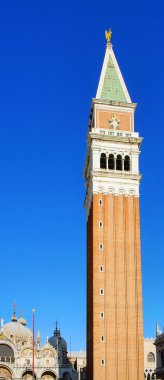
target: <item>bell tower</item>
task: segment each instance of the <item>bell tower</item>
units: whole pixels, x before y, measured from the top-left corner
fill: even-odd
[[[96,97],[92,101],[88,130],[87,151],[84,173],[86,184],[85,206],[87,214],[87,380],[143,380],[144,373],[143,356],[142,296],[140,245],[140,221],[139,198],[139,187],[141,176],[139,169],[139,158],[142,139],[134,129],[134,113],[136,106],[131,100],[112,48],[110,40],[111,30],[106,33],[107,42],[105,56],[98,86]]]

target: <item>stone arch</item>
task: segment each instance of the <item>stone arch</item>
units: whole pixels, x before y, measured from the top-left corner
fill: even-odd
[[[28,347],[23,347],[20,352],[20,356],[23,357],[32,357],[33,352],[31,347],[27,346]],[[36,355],[36,351],[34,354]]]
[[[116,158],[116,170],[122,171],[122,157],[119,153]]]
[[[55,353],[53,347],[52,349],[50,348],[43,348],[40,353],[40,357],[42,358],[45,357],[52,358],[50,357],[55,357]]]
[[[100,160],[100,168],[102,169],[106,169],[106,154],[105,153],[101,153]]]
[[[1,365],[0,368],[0,379],[12,379],[12,373],[11,371],[8,367],[4,366]]]
[[[71,377],[69,373],[68,372],[64,372],[63,375],[63,380],[71,380]]]
[[[105,189],[103,186],[99,186],[98,188],[98,192],[101,193],[102,193],[106,190]]]
[[[0,361],[3,362],[14,363],[15,359],[14,351],[13,350],[11,346],[5,343],[1,343],[0,346]]]
[[[129,191],[129,195],[133,195],[132,196],[136,194],[134,189],[132,188],[130,188]]]
[[[23,372],[22,377],[23,380],[33,380],[33,372],[31,370],[27,370]],[[36,379],[36,375],[34,372],[34,379]]]
[[[108,189],[109,194],[114,194],[115,192],[116,191],[114,187],[110,186]]]
[[[130,171],[130,158],[127,154],[124,159],[124,171]]]
[[[44,380],[56,380],[57,378],[55,373],[51,371],[44,371],[41,376],[41,379]]]
[[[115,159],[113,154],[109,154],[108,161],[108,169],[113,170],[114,170],[115,166]]]
[[[147,356],[147,362],[155,362],[155,357],[154,353],[150,352],[149,352]]]
[[[122,187],[121,186],[118,190],[118,194],[121,195],[125,195],[126,192],[124,188]]]

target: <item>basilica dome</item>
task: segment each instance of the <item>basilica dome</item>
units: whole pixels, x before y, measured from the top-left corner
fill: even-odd
[[[62,338],[60,334],[60,330],[57,330],[57,327],[55,331],[54,330],[54,334],[50,339],[49,337],[49,342],[56,350],[58,347],[62,347],[61,348],[63,352],[67,352],[67,345],[66,341]]]
[[[23,324],[18,321],[12,321],[7,323],[6,323],[3,328],[3,331],[5,335],[7,338],[13,340],[14,338],[17,342],[19,340],[22,341],[27,341],[32,339],[32,333],[30,329]]]

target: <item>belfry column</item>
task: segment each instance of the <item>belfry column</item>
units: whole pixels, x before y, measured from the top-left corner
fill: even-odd
[[[134,131],[134,113],[136,106],[131,100],[112,48],[110,40],[111,36],[111,31],[106,32],[107,43],[105,55],[96,96],[92,101],[88,130],[88,144],[84,174],[86,181],[86,192],[85,205],[87,213],[87,380],[143,380],[144,373],[143,356],[142,300],[140,245],[140,221],[139,198],[139,187],[141,176],[139,172],[139,157],[142,138],[139,137],[139,133]],[[110,156],[110,167],[107,165]]]

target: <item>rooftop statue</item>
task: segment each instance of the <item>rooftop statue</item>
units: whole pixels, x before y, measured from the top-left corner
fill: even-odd
[[[111,39],[112,34],[112,30],[111,29],[107,31],[105,31],[105,37],[107,41],[107,43],[109,43]]]

